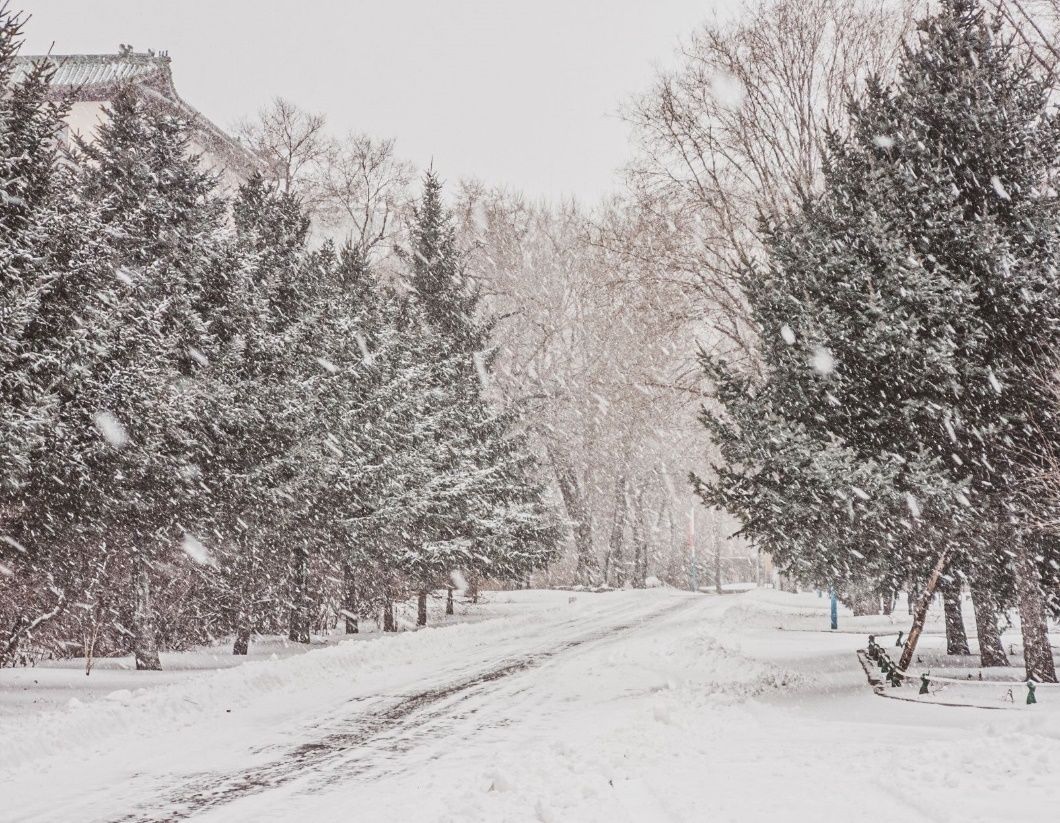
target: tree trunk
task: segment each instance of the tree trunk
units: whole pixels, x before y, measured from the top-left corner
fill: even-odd
[[[960,578],[954,573],[951,579],[943,579],[940,585],[942,592],[945,615],[945,626],[947,645],[947,654],[965,656],[970,654],[966,633],[964,627],[961,600],[961,592],[962,588]]]
[[[972,583],[972,599],[978,639],[981,666],[986,667],[1008,666],[1009,662],[1000,638],[997,618],[998,612],[995,599],[988,586]]]
[[[479,585],[478,576],[472,573],[467,575],[467,586],[465,592],[465,598],[474,604],[478,604],[479,592]]]
[[[618,587],[623,586],[628,578],[626,563],[624,556],[624,546],[625,528],[628,510],[628,502],[626,494],[626,478],[620,474],[615,483],[614,508],[613,523],[605,566],[604,580],[606,584]]]
[[[289,617],[289,638],[290,642],[310,643],[310,613],[308,598],[308,587],[309,565],[308,548],[303,542],[296,542],[292,548],[291,565],[291,603]]]
[[[141,550],[135,550],[132,557],[133,611],[133,647],[136,670],[162,670],[158,652],[153,613],[150,598],[150,583],[146,559]]]
[[[248,654],[250,641],[252,632],[248,623],[240,620],[240,624],[237,628],[236,635],[233,647],[233,655],[244,656]]]
[[[383,617],[383,632],[396,632],[397,630],[392,601],[390,600],[388,596],[384,604]]]
[[[1024,536],[1018,534],[1015,541],[1016,553],[1016,577],[1022,638],[1027,679],[1039,682],[1057,683],[1055,667],[1047,632],[1047,627],[1040,576]]]
[[[427,626],[427,598],[428,594],[426,590],[419,590],[417,594],[417,626]]]
[[[722,535],[721,516],[721,512],[715,512],[714,531],[714,548],[715,552],[714,557],[714,578],[716,593],[720,595],[723,593],[722,582],[721,555],[723,540]]]
[[[947,550],[942,553],[917,601],[913,614],[913,620],[898,666],[903,671],[907,670],[912,661],[919,638],[922,632],[934,593],[939,583],[943,570],[949,562],[951,552]]]
[[[593,585],[600,569],[593,546],[591,516],[581,485],[573,468],[549,446],[547,450],[568,515],[573,525],[573,535],[577,560],[576,575],[578,582],[584,585]]]
[[[646,516],[644,504],[644,489],[642,488],[636,493],[635,502],[635,508],[632,514],[632,536],[635,547],[635,551],[633,568],[634,584],[637,588],[644,588],[646,584],[649,551]]]
[[[345,634],[354,634],[359,632],[358,613],[359,606],[355,571],[353,565],[352,558],[347,555],[344,559],[343,566],[343,580],[342,607],[345,620]]]
[[[454,615],[454,610],[453,589],[451,586],[447,588],[447,595],[445,613],[447,615]]]

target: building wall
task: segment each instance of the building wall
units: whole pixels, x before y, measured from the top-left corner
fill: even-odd
[[[99,125],[107,120],[106,103],[102,101],[78,101],[73,103],[65,119],[67,127],[66,139],[71,140],[75,134],[90,143],[97,138]],[[201,156],[203,167],[212,172],[220,174],[219,185],[221,192],[227,196],[235,194],[241,184],[245,182],[244,176],[228,167],[224,161],[193,135],[191,141],[192,152]]]
[[[95,137],[97,128],[105,117],[104,106],[103,102],[89,101],[79,101],[73,103],[65,119],[71,136],[75,134],[91,142]]]

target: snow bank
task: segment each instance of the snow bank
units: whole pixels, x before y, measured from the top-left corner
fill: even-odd
[[[296,707],[335,698],[335,692],[351,692],[357,680],[370,689],[373,675],[418,658],[461,660],[471,648],[487,648],[495,642],[503,649],[506,638],[522,626],[540,621],[547,610],[554,621],[568,619],[578,606],[565,592],[498,592],[480,607],[489,617],[481,621],[386,635],[356,636],[327,647],[312,646],[307,653],[280,659],[273,650],[267,659],[251,659],[233,668],[202,670],[216,654],[180,655],[186,670],[147,672],[106,669],[117,662],[107,661],[89,677],[70,666],[0,670],[0,691],[5,691],[9,711],[0,717],[0,770],[15,769],[41,757],[86,746],[100,746],[109,738],[147,728],[155,733],[219,719],[245,708],[266,694],[271,705]],[[60,708],[32,712],[24,705],[35,691],[58,690],[64,700]],[[225,655],[223,662],[231,665],[241,661]]]

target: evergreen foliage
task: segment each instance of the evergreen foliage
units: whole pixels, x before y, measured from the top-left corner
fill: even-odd
[[[214,174],[192,148],[191,126],[131,86],[116,96],[95,138],[66,149],[61,137],[64,106],[49,91],[53,69],[43,62],[18,83],[10,83],[21,22],[10,14],[0,18],[0,139],[1,207],[0,457],[6,470],[0,482],[0,662],[32,647],[60,655],[134,653],[139,668],[158,668],[158,652],[233,634],[235,653],[245,653],[254,633],[287,631],[291,639],[307,643],[312,632],[344,613],[349,621],[392,608],[395,598],[444,582],[455,569],[519,579],[551,557],[556,534],[534,477],[536,468],[511,412],[496,410],[479,382],[478,353],[487,349],[491,328],[478,319],[477,295],[462,282],[452,226],[440,203],[440,185],[429,177],[416,225],[415,299],[380,281],[361,246],[312,245],[309,218],[297,197],[253,177],[227,202]]]
[[[1035,503],[1024,494],[1029,478],[1041,472],[1041,443],[1055,442],[1057,418],[1041,375],[1054,374],[1060,340],[1060,287],[1055,276],[1060,229],[1052,180],[1060,133],[1047,101],[1049,86],[973,0],[946,0],[938,14],[923,21],[919,43],[907,49],[893,88],[871,80],[863,101],[852,104],[850,138],[832,138],[823,192],[780,224],[768,227],[768,262],[746,270],[743,284],[762,339],[763,380],[740,376],[719,359],[706,358],[706,368],[718,387],[718,405],[703,416],[726,459],[715,481],[698,484],[706,501],[732,509],[786,568],[809,581],[843,587],[859,577],[885,578],[892,589],[905,579],[922,580],[944,550],[952,554],[949,573],[985,578],[995,591],[1005,591],[1013,577],[1022,577],[1024,590],[1042,591],[1036,578],[1049,570],[1053,543],[1036,526]],[[1039,557],[1037,569],[1018,568],[1031,551]],[[998,536],[1013,549],[998,551]],[[1051,659],[1041,674],[1050,678]]]

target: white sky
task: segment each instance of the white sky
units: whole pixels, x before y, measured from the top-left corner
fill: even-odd
[[[616,171],[628,156],[628,130],[614,113],[627,96],[648,86],[656,67],[672,65],[675,46],[701,22],[736,7],[737,0],[301,0],[11,0],[30,14],[24,53],[44,52],[54,43],[54,54],[115,52],[119,43],[170,52],[177,91],[190,103],[225,128],[279,94],[306,108],[326,113],[336,134],[350,129],[397,139],[399,153],[423,167],[432,160],[446,180],[472,176],[549,198],[570,194],[591,202],[617,185]]]

